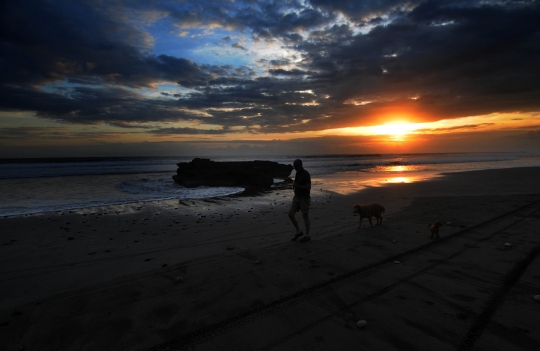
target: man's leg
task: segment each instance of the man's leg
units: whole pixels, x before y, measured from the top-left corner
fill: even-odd
[[[289,217],[296,230],[296,234],[300,234],[300,227],[298,226],[298,222],[296,219],[296,214],[300,209],[300,204],[296,198],[297,197],[293,197],[293,199],[291,203],[291,207],[289,209]]]
[[[309,240],[310,234],[310,220],[309,215],[310,203],[311,203],[310,199],[302,199],[300,202],[301,209],[302,215],[304,220],[306,233],[305,232],[304,239],[305,239]]]
[[[300,230],[297,219],[296,220],[295,213],[296,212],[294,209],[292,205],[288,215],[296,230],[296,234],[295,235],[291,240],[291,241],[295,241],[300,237],[304,235],[302,231]]]
[[[310,233],[310,221],[309,214],[307,213],[303,213],[303,216],[305,224],[306,231],[305,236],[308,237],[309,237]]]
[[[299,209],[299,204],[297,200],[296,202],[296,198],[293,198],[288,215],[290,219],[296,230],[295,236],[290,240],[294,241],[304,234],[303,233],[300,229],[298,222],[295,215],[296,213]]]
[[[296,233],[300,233],[300,229],[298,223],[298,222],[295,216],[295,211],[292,210],[294,209],[291,209],[288,214],[289,217],[296,230]]]

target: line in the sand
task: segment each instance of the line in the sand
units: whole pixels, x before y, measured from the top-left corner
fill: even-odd
[[[514,267],[508,272],[503,279],[503,283],[486,303],[481,313],[478,315],[473,324],[462,341],[461,341],[456,349],[458,351],[464,351],[471,350],[489,323],[492,317],[497,310],[499,306],[503,304],[505,298],[515,284],[537,256],[540,252],[540,245],[537,245],[528,253],[526,257],[516,263]]]

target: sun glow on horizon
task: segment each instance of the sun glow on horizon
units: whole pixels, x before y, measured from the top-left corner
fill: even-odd
[[[388,135],[391,140],[399,141],[404,140],[405,135],[410,133],[416,129],[418,129],[418,127],[411,123],[403,122],[398,122],[394,123],[390,123],[382,125],[370,127],[373,130],[374,134],[384,135]]]
[[[531,123],[531,119],[538,119],[537,115],[533,113],[523,114],[525,113],[494,113],[494,114],[446,119],[442,119],[435,121],[411,123],[407,122],[406,119],[395,119],[391,122],[378,125],[351,127],[328,129],[318,133],[320,135],[364,136],[383,137],[389,142],[398,141],[404,141],[413,136],[428,134],[443,134],[458,133],[485,132],[501,130],[532,128],[538,128],[538,123]]]
[[[393,122],[374,126],[350,127],[328,130],[325,132],[329,134],[354,135],[379,136],[386,136],[389,140],[396,141],[402,141],[405,139],[406,135],[414,133],[416,130],[424,128],[424,123],[410,123],[402,121],[397,122]]]

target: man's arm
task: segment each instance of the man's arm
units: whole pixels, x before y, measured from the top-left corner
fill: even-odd
[[[306,181],[306,186],[305,184],[304,189],[311,190],[311,178],[309,174],[308,175]]]
[[[301,185],[297,183],[296,184],[296,180],[293,181],[293,188],[295,187],[300,189],[304,189],[311,190],[311,179],[309,175],[307,176],[306,177],[306,185]]]

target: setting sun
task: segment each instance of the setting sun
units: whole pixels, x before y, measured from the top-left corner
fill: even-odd
[[[385,124],[373,126],[351,127],[326,130],[320,134],[345,135],[355,135],[378,136],[388,136],[392,140],[399,141],[404,139],[405,135],[409,134],[415,131],[426,127],[426,123],[393,122]]]
[[[374,134],[385,135],[390,135],[391,139],[396,141],[403,140],[404,136],[418,128],[418,127],[413,124],[405,123],[402,122],[398,123],[391,123],[372,127]]]

